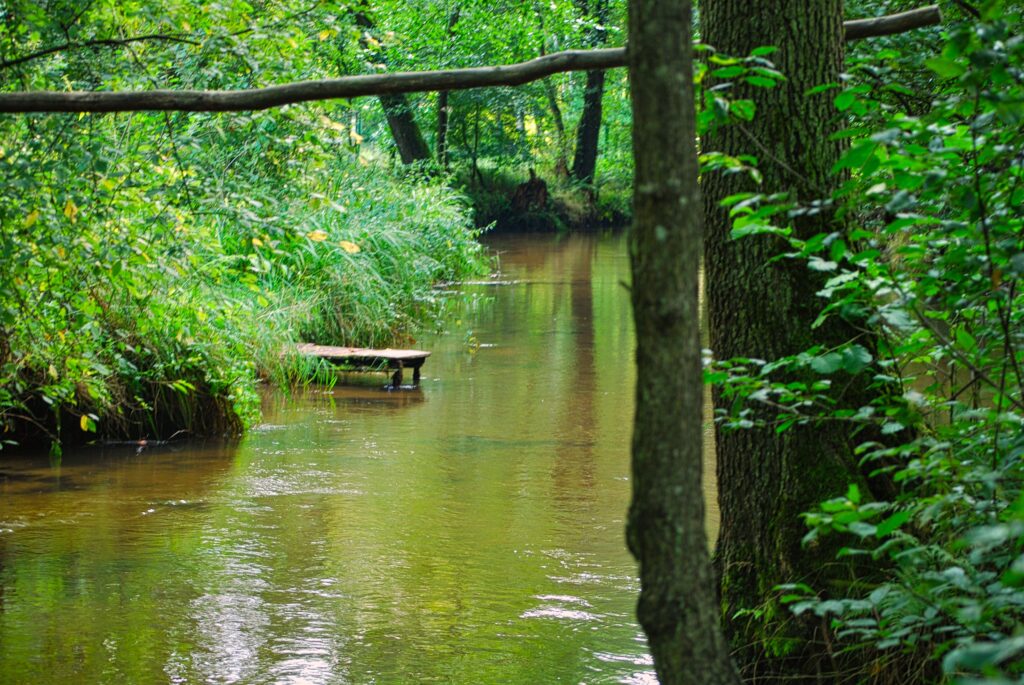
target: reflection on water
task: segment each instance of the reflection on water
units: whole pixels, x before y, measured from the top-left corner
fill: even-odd
[[[385,380],[269,400],[265,423],[238,445],[200,445],[135,453],[131,448],[68,454],[59,470],[40,459],[0,463],[0,683],[344,683],[443,682],[448,683],[655,682],[642,635],[633,618],[637,580],[623,540],[633,399],[633,339],[628,298],[628,262],[623,237],[493,238],[502,266],[501,284],[464,285],[469,297],[443,333],[416,342],[433,352],[417,391],[383,391]]]

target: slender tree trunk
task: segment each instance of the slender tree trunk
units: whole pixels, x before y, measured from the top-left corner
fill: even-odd
[[[557,135],[558,152],[556,162],[556,174],[566,179],[569,170],[567,158],[568,142],[563,116],[557,95],[557,90],[552,79],[548,77],[543,79],[545,94],[555,127]]]
[[[842,152],[841,143],[830,138],[839,125],[831,94],[803,95],[813,86],[838,81],[843,59],[843,0],[702,0],[701,38],[723,54],[743,56],[762,44],[780,48],[772,57],[788,80],[772,90],[738,85],[729,97],[749,97],[757,103],[754,121],[726,127],[703,137],[704,150],[756,155],[764,180],[758,188],[740,174],[707,174],[703,181],[707,227],[706,272],[711,346],[718,360],[741,356],[771,360],[811,348],[813,344],[837,345],[854,337],[855,329],[837,317],[815,331],[811,326],[822,305],[819,282],[801,262],[768,262],[783,249],[778,240],[768,236],[731,240],[728,213],[719,206],[724,197],[741,192],[789,192],[800,204],[829,197],[837,181],[830,171]],[[817,587],[840,574],[831,547],[803,548],[804,527],[800,515],[823,500],[843,494],[851,482],[869,491],[853,456],[853,437],[846,426],[838,423],[790,429],[778,436],[772,428],[718,432],[716,449],[721,521],[716,560],[720,575],[723,618],[741,670],[749,682],[776,682],[780,675],[795,676],[795,682],[835,682],[834,666],[815,624],[794,620],[775,600],[777,584],[800,581]],[[830,211],[795,218],[793,226],[800,237],[839,230]],[[848,400],[864,388],[846,379]],[[729,407],[716,397],[717,408]]]
[[[555,127],[557,135],[557,153],[555,163],[555,175],[564,178],[568,178],[569,174],[568,156],[569,152],[569,142],[565,125],[564,118],[558,97],[558,92],[552,77],[545,77],[542,81],[547,102]],[[545,9],[540,2],[534,0],[534,10],[536,14],[541,35],[540,56],[544,57],[547,53],[546,47],[547,37],[545,32],[544,13]]]
[[[438,95],[437,130],[437,157],[438,163],[443,169],[447,170],[449,166],[448,141],[449,115],[449,91],[441,91]]]
[[[447,170],[449,166],[448,135],[450,113],[449,106],[449,91],[439,91],[438,96],[437,125],[437,133],[436,142],[438,163],[443,169]],[[454,33],[454,29],[460,17],[460,10],[457,6],[449,17],[447,29],[447,39],[451,39]]]
[[[628,526],[628,545],[640,564],[641,591],[637,614],[646,633],[661,685],[738,685],[739,680],[729,660],[727,646],[719,628],[718,604],[705,534],[701,476],[702,369],[698,322],[698,276],[702,223],[698,191],[692,72],[691,2],[687,0],[632,0],[630,7],[630,75],[632,82],[635,163],[634,227],[631,235],[632,297],[637,335],[637,398],[632,451],[633,493]]]
[[[584,99],[584,106],[577,132],[576,146],[573,164],[573,177],[582,183],[591,184],[595,175],[602,115],[602,102],[605,78],[604,70],[587,71]]]
[[[602,103],[605,80],[604,70],[587,71],[583,110],[577,130],[576,146],[573,164],[573,175],[576,180],[586,184],[592,184],[595,175],[602,116]],[[585,0],[579,3],[584,12],[590,14],[596,25],[588,31],[588,47],[597,48],[604,44],[608,38],[604,26],[608,18],[608,0],[595,0],[591,3]]]
[[[431,153],[417,123],[407,96],[402,93],[383,95],[379,97],[388,124],[403,164],[410,164],[431,159]],[[365,10],[365,2],[354,15],[357,26],[368,32],[374,30],[374,23]],[[367,47],[365,36],[361,40],[362,46]]]

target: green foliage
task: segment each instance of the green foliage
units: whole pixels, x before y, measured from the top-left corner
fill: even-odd
[[[0,420],[6,431],[50,439],[54,444],[93,435],[166,437],[177,431],[199,434],[236,433],[258,417],[257,382],[262,376],[291,381],[316,369],[281,353],[295,339],[332,343],[380,344],[404,336],[437,308],[431,284],[478,271],[484,264],[463,200],[436,181],[394,173],[369,159],[373,151],[360,148],[348,105],[326,103],[323,107],[224,115],[17,116],[0,119],[0,260]],[[27,55],[48,45],[172,31],[186,41],[141,42],[130,50],[68,49],[0,69],[0,88],[53,87],[65,83],[81,88],[149,87],[149,78],[180,87],[240,87],[266,80],[297,77],[318,70],[328,36],[268,11],[255,21],[245,3],[224,4],[202,10],[187,2],[152,13],[150,7],[100,2],[81,14],[46,13],[27,3],[7,6],[0,32],[3,54]],[[57,26],[72,21],[63,40]]]
[[[855,452],[876,478],[890,482],[898,494],[890,500],[865,500],[857,488],[807,514],[808,545],[825,535],[844,536],[843,557],[858,557],[862,571],[849,587],[828,589],[788,586],[786,599],[797,614],[812,612],[830,622],[838,645],[884,663],[910,657],[940,661],[942,677],[959,682],[1024,682],[1024,489],[1024,399],[1021,380],[1024,255],[1024,77],[1021,9],[1009,2],[980,3],[981,18],[951,27],[940,54],[924,55],[912,85],[925,85],[928,92],[906,92],[890,79],[897,55],[888,50],[853,63],[849,78],[834,94],[836,108],[849,122],[850,147],[834,170],[848,179],[832,202],[845,227],[804,241],[793,239],[785,218],[816,207],[794,207],[784,198],[753,194],[730,199],[737,238],[754,234],[777,235],[781,259],[829,276],[820,293],[823,305],[816,327],[835,315],[859,323],[865,334],[835,349],[816,348],[779,360],[729,360],[708,365],[707,376],[734,405],[718,419],[729,429],[771,424],[781,432],[795,425],[839,421],[855,423],[862,439]],[[865,406],[838,406],[828,388],[858,374],[869,374],[877,399]]]

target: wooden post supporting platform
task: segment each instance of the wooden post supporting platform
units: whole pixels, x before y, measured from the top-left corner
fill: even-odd
[[[420,370],[426,359],[431,353],[427,351],[394,349],[374,349],[326,346],[304,343],[296,346],[296,351],[300,354],[317,357],[334,364],[346,364],[361,370],[393,370],[390,386],[393,390],[402,386],[404,368],[413,369],[413,384],[418,386],[420,379]]]

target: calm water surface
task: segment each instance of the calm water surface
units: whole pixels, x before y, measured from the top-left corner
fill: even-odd
[[[628,264],[623,237],[493,238],[488,242],[500,254],[501,283],[463,286],[468,298],[443,332],[416,342],[431,351],[420,389],[387,392],[381,375],[368,387],[343,387],[268,401],[264,423],[237,445],[189,445],[168,449],[95,449],[67,455],[58,469],[41,459],[0,462],[0,683],[654,683],[650,659],[633,613],[638,584],[623,538],[634,383],[633,338],[627,290]]]

